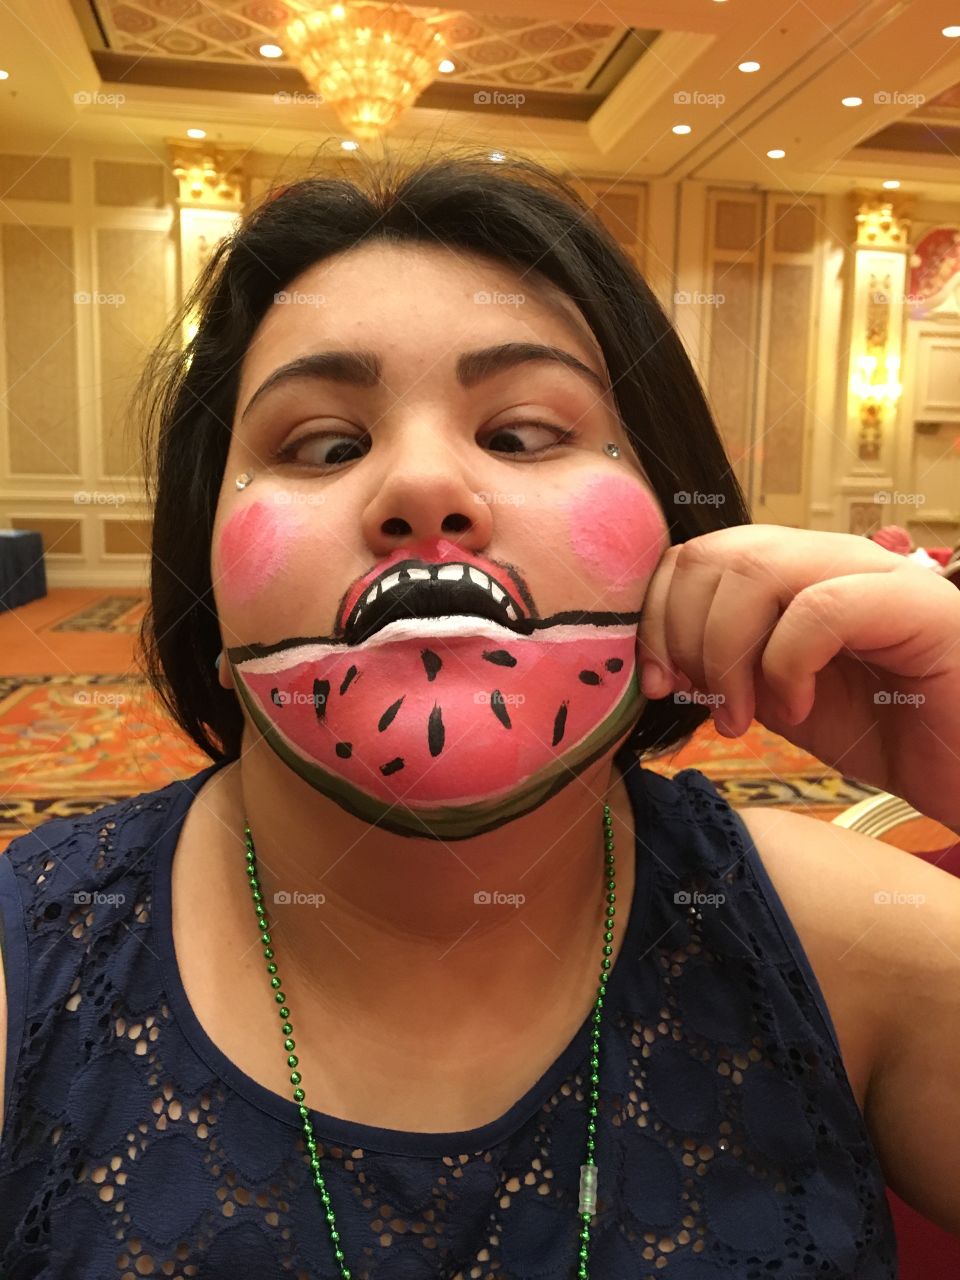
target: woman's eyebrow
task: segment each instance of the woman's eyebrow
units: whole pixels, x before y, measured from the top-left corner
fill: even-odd
[[[271,372],[249,399],[240,418],[241,422],[257,402],[271,390],[281,384],[294,379],[330,380],[366,389],[374,388],[382,384],[383,361],[378,354],[369,350],[329,350],[312,353],[296,358]],[[563,365],[589,380],[604,396],[610,393],[609,385],[601,375],[573,354],[561,348],[543,344],[524,342],[512,342],[463,353],[457,358],[456,373],[458,381],[464,388],[470,388],[502,371],[533,361],[549,361]]]

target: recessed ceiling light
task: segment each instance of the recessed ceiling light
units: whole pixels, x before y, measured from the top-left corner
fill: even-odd
[[[340,145],[342,149],[350,151],[358,150],[359,145],[358,141],[353,140],[342,140]]]
[[[745,73],[757,72],[760,68],[760,62],[749,60],[738,64],[738,70]]]
[[[691,126],[686,124],[679,124],[672,127],[672,133],[682,135],[691,133]]]
[[[456,64],[450,59],[443,59],[439,65],[439,71],[442,73],[452,73],[456,68]]]
[[[899,180],[893,179],[889,180],[884,180],[882,184],[883,188],[888,189],[898,189],[901,185]]]
[[[942,33],[945,37],[952,38],[960,37],[960,25],[950,25],[942,29]]]
[[[861,97],[857,96],[849,96],[841,99],[842,104],[846,107],[855,107],[861,105],[863,101]]]
[[[259,47],[259,53],[266,58],[278,58],[284,55],[281,47],[275,44],[265,43]]]
[[[767,151],[766,155],[770,158],[775,159],[779,159],[785,157],[785,151],[782,149],[772,149]]]
[[[0,80],[5,80],[9,78],[9,72],[5,70],[0,70]]]
[[[206,137],[206,131],[199,128],[188,128],[186,131],[187,137],[194,139],[202,139]]]

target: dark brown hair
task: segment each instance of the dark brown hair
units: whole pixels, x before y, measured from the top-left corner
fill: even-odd
[[[666,514],[673,544],[750,518],[694,369],[673,327],[639,271],[565,180],[527,158],[494,163],[474,152],[409,163],[352,161],[350,176],[307,177],[270,193],[217,248],[146,364],[135,398],[155,511],[152,536],[150,602],[140,636],[141,660],[149,679],[178,725],[215,760],[239,756],[243,718],[236,696],[219,685],[214,663],[221,646],[210,575],[211,531],[231,434],[240,366],[253,334],[277,293],[315,263],[368,241],[384,240],[446,246],[504,261],[518,274],[534,271],[563,290],[579,307],[602,349],[625,430]],[[709,714],[703,706],[666,699],[647,704],[627,745],[639,753],[665,749],[685,739]],[[184,349],[181,326],[189,314],[199,321],[195,335]],[[697,493],[712,495],[709,503],[688,500]]]

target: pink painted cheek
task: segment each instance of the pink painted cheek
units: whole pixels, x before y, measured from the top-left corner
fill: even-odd
[[[261,502],[255,502],[232,515],[223,527],[216,553],[217,586],[233,604],[245,604],[259,595],[270,580],[282,573],[286,566],[297,531],[297,525],[288,512],[276,509]]]
[[[653,497],[640,481],[621,476],[598,475],[585,483],[565,504],[571,548],[594,576],[614,589],[623,589],[646,582],[651,576],[669,541],[665,520]]]

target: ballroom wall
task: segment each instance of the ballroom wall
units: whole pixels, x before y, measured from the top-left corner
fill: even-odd
[[[906,512],[923,546],[957,540],[960,450],[950,444],[960,425],[960,403],[951,419],[951,391],[932,384],[951,377],[951,362],[917,337],[925,322],[907,320],[904,331],[903,400],[882,466],[865,466],[850,450],[847,397],[855,204],[848,196],[711,188],[696,183],[618,182],[577,174],[572,182],[636,261],[676,323],[706,387],[735,471],[747,490],[755,520],[843,530],[901,518],[892,505],[871,502],[878,487],[920,485],[929,496]],[[174,310],[196,257],[166,157],[112,146],[107,154],[78,142],[38,154],[0,153],[0,317],[4,336],[0,349],[0,527],[35,528],[43,532],[50,583],[120,585],[145,582],[150,533],[137,428],[129,398],[145,354]],[[249,201],[304,169],[296,156],[285,164],[253,152],[243,158]],[[917,205],[911,231],[960,223],[960,201],[955,205]],[[928,365],[926,399],[916,405],[912,363],[919,351]],[[943,317],[932,322],[952,351],[953,320]],[[927,413],[923,432],[914,431],[915,408]],[[944,422],[929,430],[931,402]]]

